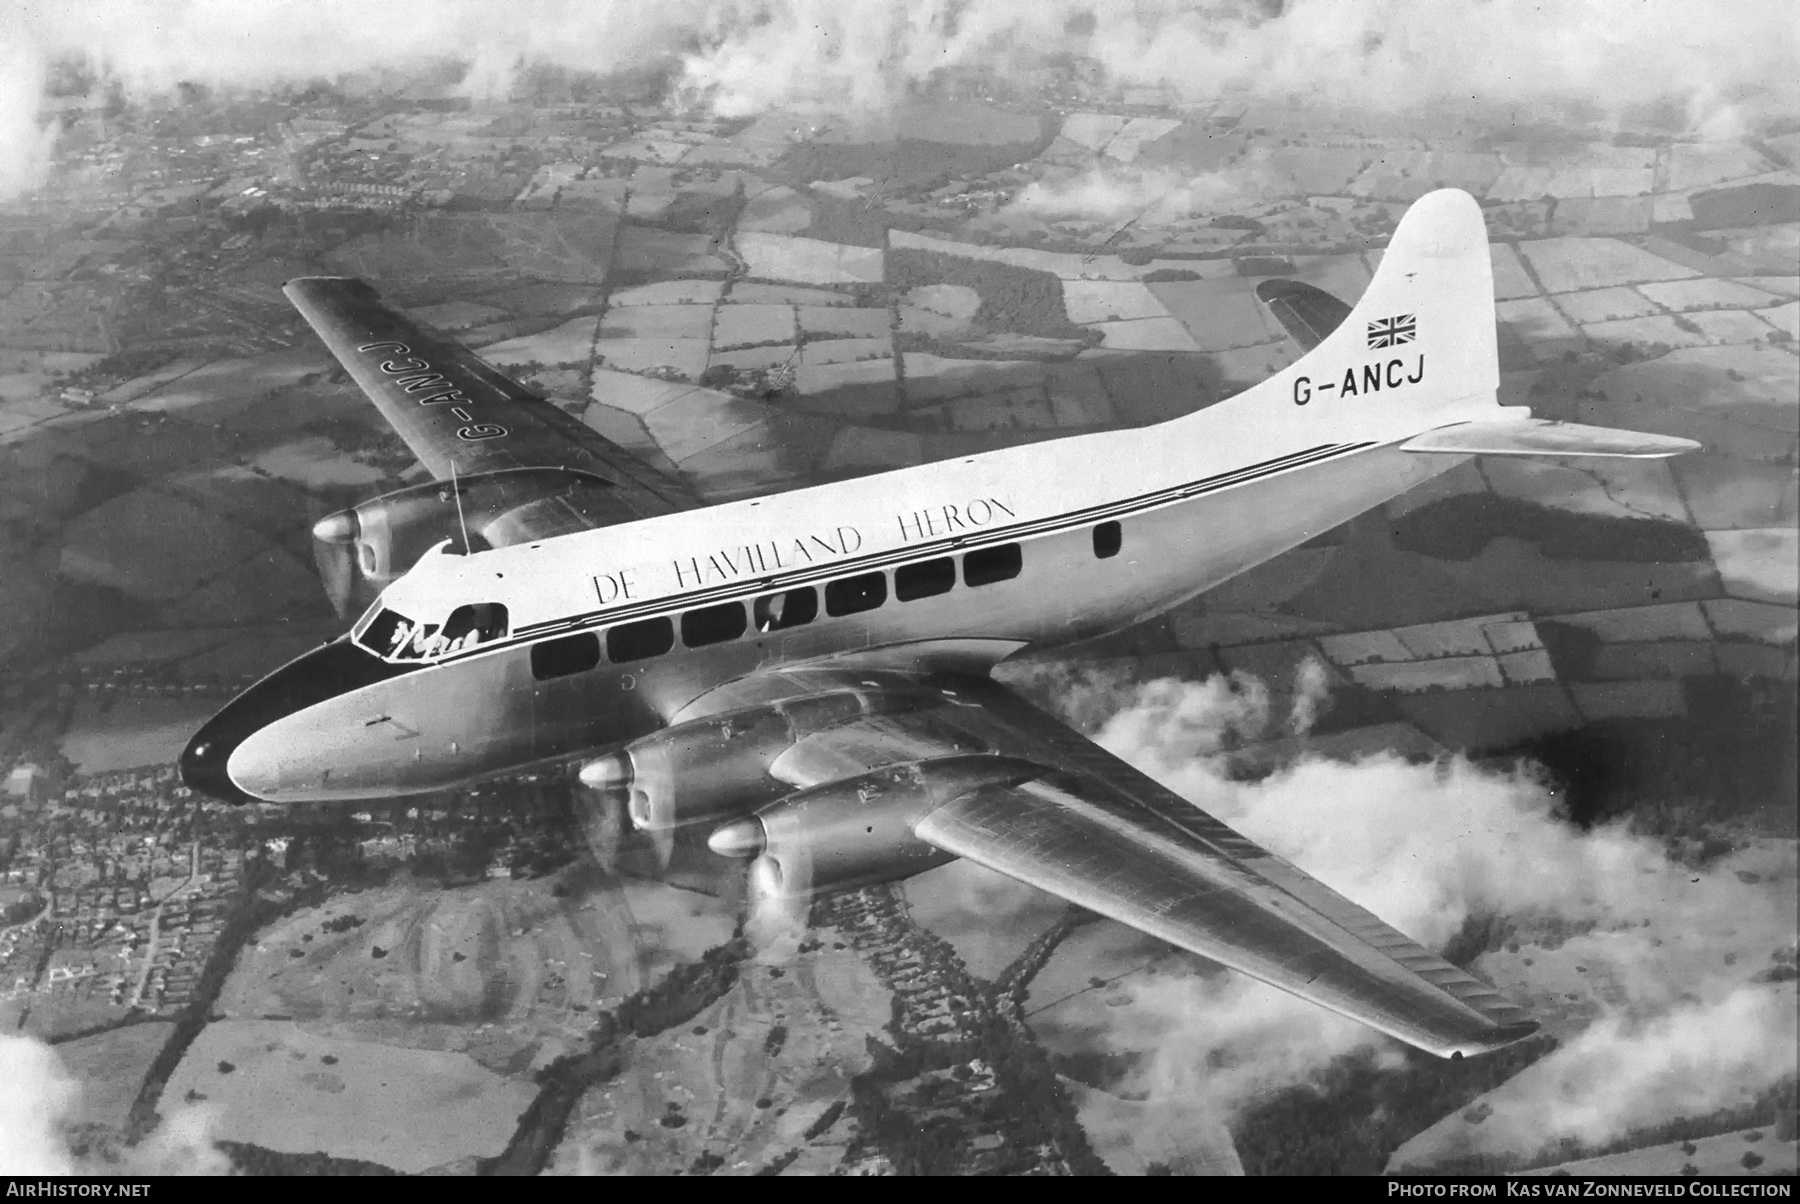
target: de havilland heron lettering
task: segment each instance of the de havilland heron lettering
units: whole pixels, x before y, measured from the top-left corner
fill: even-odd
[[[1537,1029],[1517,1005],[1007,690],[989,672],[1006,657],[1115,632],[1166,610],[1477,455],[1670,457],[1698,446],[1686,440],[1532,419],[1527,408],[1500,407],[1489,243],[1479,206],[1465,192],[1442,189],[1412,205],[1355,308],[1302,284],[1272,280],[1259,292],[1307,353],[1268,381],[1192,414],[1139,429],[1079,435],[712,507],[435,331],[391,310],[360,280],[303,277],[285,292],[436,479],[322,519],[314,529],[321,572],[341,614],[367,605],[349,632],[282,667],[229,703],[194,736],[181,761],[189,786],[230,802],[336,803],[442,791],[532,767],[577,766],[585,784],[620,799],[637,829],[700,834],[718,856],[747,859],[751,891],[779,901],[908,877],[960,856],[1342,1013],[1442,1057],[1487,1052]]]

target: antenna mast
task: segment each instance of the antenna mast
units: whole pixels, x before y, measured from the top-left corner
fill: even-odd
[[[457,468],[456,463],[453,459],[450,463],[452,478],[453,493],[455,497],[460,528],[464,544],[464,555],[472,554],[461,495],[457,477]]]

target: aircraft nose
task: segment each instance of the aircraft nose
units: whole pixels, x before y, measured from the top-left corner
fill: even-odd
[[[183,782],[192,790],[235,805],[258,800],[229,774],[231,755],[253,735],[280,720],[316,704],[406,670],[386,663],[342,637],[297,658],[241,693],[200,728],[180,756],[179,767]]]
[[[191,790],[224,801],[235,803],[255,801],[232,782],[227,769],[230,755],[239,741],[232,740],[213,730],[217,723],[208,723],[191,739],[178,760],[182,782]]]

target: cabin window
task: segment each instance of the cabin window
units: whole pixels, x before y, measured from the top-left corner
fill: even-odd
[[[971,551],[964,556],[963,565],[964,583],[969,586],[980,586],[1007,580],[1018,577],[1022,566],[1021,546],[1015,542]]]
[[[446,621],[441,634],[442,651],[447,654],[462,651],[506,636],[508,629],[508,612],[504,605],[496,603],[463,605],[454,610]]]
[[[885,573],[873,572],[831,582],[824,588],[827,613],[834,617],[859,613],[880,607],[886,600],[887,590]]]
[[[956,576],[955,564],[951,558],[946,557],[897,567],[894,574],[895,597],[901,601],[909,601],[946,593],[954,587]]]
[[[532,644],[530,651],[531,668],[534,679],[542,681],[593,670],[600,664],[600,649],[598,636],[592,632],[580,632]]]
[[[745,610],[740,601],[687,611],[681,618],[681,637],[684,645],[691,648],[732,640],[742,635],[746,628]]]
[[[787,591],[758,598],[753,605],[756,632],[763,633],[782,630],[810,623],[818,614],[818,599],[816,591],[811,587],[800,587]]]
[[[1092,534],[1094,555],[1101,559],[1110,558],[1117,555],[1122,547],[1122,529],[1119,521],[1110,521],[1099,524],[1093,528]]]
[[[674,629],[671,621],[666,615],[634,622],[621,624],[610,629],[607,635],[607,648],[609,659],[615,663],[634,661],[664,654],[672,649],[674,642]]]

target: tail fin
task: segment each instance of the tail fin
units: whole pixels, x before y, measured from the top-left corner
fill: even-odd
[[[1347,315],[1338,312],[1324,315],[1337,323],[1304,357],[1271,379],[1202,414],[1233,417],[1273,436],[1315,442],[1320,440],[1401,443],[1408,451],[1539,456],[1668,456],[1698,447],[1688,440],[1533,421],[1527,408],[1498,405],[1499,378],[1491,260],[1485,220],[1475,199],[1459,189],[1442,189],[1423,196],[1403,216],[1368,288]]]
[[[1272,378],[1203,413],[1216,423],[1224,411],[1270,436],[1308,441],[1396,442],[1449,423],[1502,419],[1516,412],[1499,408],[1496,399],[1499,382],[1492,279],[1486,228],[1479,206],[1466,192],[1446,188],[1421,197],[1404,215],[1367,290],[1347,315],[1333,314],[1336,324],[1305,356]]]
[[[1359,376],[1373,383],[1373,374],[1360,370],[1361,365],[1398,358],[1412,371],[1422,371],[1421,387],[1393,399],[1422,412],[1473,401],[1493,406],[1499,383],[1492,268],[1486,222],[1475,199],[1462,190],[1442,189],[1418,199],[1403,216],[1369,286],[1342,325],[1319,348],[1359,366]],[[1372,405],[1381,399],[1359,383],[1356,394]],[[1409,367],[1423,357],[1421,368]]]

